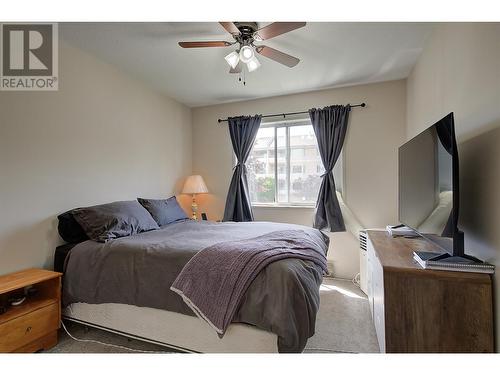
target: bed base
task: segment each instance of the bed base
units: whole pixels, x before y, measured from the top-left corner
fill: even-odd
[[[201,353],[195,351],[158,341],[135,335],[113,329],[96,324],[84,321],[74,318],[62,316],[62,320],[69,321],[89,327],[113,333],[121,336],[140,341],[164,347],[185,353]]]
[[[96,304],[74,303],[63,309],[62,314],[63,319],[110,332],[134,339],[158,345],[181,352],[194,353],[277,353],[277,336],[273,333],[262,330],[246,324],[234,323],[230,325],[224,337],[220,339],[212,328],[199,318],[163,310],[122,304]]]

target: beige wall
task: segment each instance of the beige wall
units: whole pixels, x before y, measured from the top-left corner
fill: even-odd
[[[119,200],[134,199],[138,196],[160,197],[175,193],[184,176],[191,173],[191,110],[183,105],[156,93],[110,66],[62,42],[60,46],[60,90],[56,92],[0,92],[0,274],[28,267],[41,266],[51,268],[54,248],[59,242],[56,215],[70,208]]]
[[[232,173],[232,149],[226,124],[218,124],[217,119],[236,115],[277,113],[303,110],[314,107],[322,107],[326,105],[367,102],[367,108],[354,108],[351,113],[349,128],[344,149],[345,197],[348,205],[365,227],[378,227],[397,222],[397,147],[404,141],[406,117],[406,84],[404,80],[388,82],[326,90],[255,100],[203,107],[193,109],[193,171],[203,176],[211,193],[199,200],[200,211],[206,211],[211,219],[218,219],[222,217],[226,195]],[[257,220],[289,222],[306,225],[312,225],[313,209],[297,208],[254,208],[254,213]],[[337,260],[341,265],[336,275],[350,277],[358,271],[359,267],[358,253],[350,249],[346,252],[341,248],[336,251]]]
[[[466,251],[500,267],[500,47],[500,24],[473,24],[446,24],[438,27],[431,37],[408,80],[407,89],[407,137],[410,138],[448,113],[454,111],[456,129],[459,145],[461,189],[460,225],[466,236]],[[500,334],[500,278],[495,276],[496,323],[497,351]]]

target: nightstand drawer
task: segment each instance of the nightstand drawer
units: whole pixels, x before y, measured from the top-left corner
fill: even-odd
[[[0,352],[10,352],[44,336],[58,329],[59,325],[59,304],[55,303],[48,306],[44,307],[22,316],[8,321],[0,325]]]

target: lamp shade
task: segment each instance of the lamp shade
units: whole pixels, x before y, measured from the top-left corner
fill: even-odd
[[[182,192],[184,194],[191,194],[208,193],[208,190],[206,185],[203,179],[200,175],[192,175],[187,178],[184,184]]]
[[[251,72],[252,72],[259,68],[261,65],[257,58],[255,56],[247,62],[247,67],[250,73]]]
[[[240,58],[238,52],[234,51],[233,51],[225,57],[225,59],[230,66],[234,69],[235,69],[239,62]]]

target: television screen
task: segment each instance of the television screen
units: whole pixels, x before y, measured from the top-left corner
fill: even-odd
[[[459,160],[453,156],[456,152],[454,133],[453,113],[450,114],[400,147],[399,152],[399,218],[400,222],[415,230],[423,236],[436,243],[447,252],[453,252],[453,237],[456,231],[456,219],[453,214],[454,210],[454,195],[458,190],[458,186],[454,186],[454,181],[458,181],[458,166],[454,164]]]

